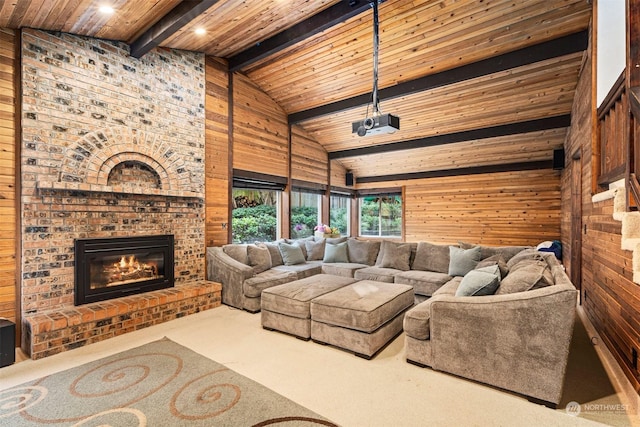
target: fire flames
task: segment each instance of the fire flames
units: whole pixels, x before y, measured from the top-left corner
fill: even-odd
[[[158,276],[158,269],[157,264],[150,262],[141,262],[133,255],[128,256],[122,256],[120,261],[106,267],[105,268],[105,273],[108,278],[110,283],[117,282],[125,282],[153,278]]]

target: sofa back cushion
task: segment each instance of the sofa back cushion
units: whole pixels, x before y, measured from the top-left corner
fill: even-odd
[[[372,266],[375,264],[381,244],[381,241],[370,241],[360,240],[353,238],[349,238],[347,241],[347,249],[350,262]]]
[[[245,244],[229,244],[222,246],[223,252],[235,260],[244,264],[248,266],[247,245]]]
[[[259,246],[255,245],[248,245],[247,248],[248,264],[254,269],[254,273],[258,274],[270,269],[272,266],[271,258],[269,250],[263,245]]]
[[[459,246],[464,249],[469,249],[478,246],[481,248],[481,259],[485,259],[498,254],[502,255],[505,261],[507,262],[515,255],[526,249],[531,249],[531,246],[505,246],[499,247],[476,245],[470,243],[464,242],[459,242]]]
[[[450,258],[449,245],[439,245],[426,242],[418,242],[415,257],[411,267],[413,270],[430,271],[448,274]]]

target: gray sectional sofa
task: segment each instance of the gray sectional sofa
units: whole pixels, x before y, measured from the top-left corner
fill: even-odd
[[[464,278],[457,278],[436,291],[430,299],[415,306],[405,314],[404,323],[406,357],[407,361],[516,392],[554,405],[560,402],[575,316],[577,291],[553,254],[530,251],[514,256],[507,264],[508,273],[494,294],[481,297],[471,296],[455,296]],[[516,279],[507,280],[510,275]]]
[[[413,287],[414,306],[402,315],[407,361],[516,392],[551,405],[559,404],[575,317],[577,291],[554,254],[520,246],[490,247],[461,243],[457,245],[360,240],[354,238],[310,240],[276,242],[251,245],[232,244],[207,249],[207,273],[209,280],[222,282],[222,303],[252,312],[261,310],[261,293],[265,289],[320,274],[352,278],[354,283],[383,282]]]
[[[412,285],[417,302],[425,301],[438,289],[454,278],[449,269],[451,262],[450,245],[434,244],[427,242],[409,243],[363,240],[352,238],[323,239],[317,242],[313,237],[307,239],[253,244],[230,244],[220,247],[207,247],[207,279],[222,283],[222,303],[252,312],[260,312],[260,297],[263,289],[321,273],[358,279]],[[461,244],[464,251],[479,247],[478,261],[499,253],[506,259],[528,247],[517,246],[503,247],[487,247]],[[283,258],[280,244],[299,246],[305,259],[293,259],[288,262]],[[327,254],[329,248],[335,249],[333,253]]]

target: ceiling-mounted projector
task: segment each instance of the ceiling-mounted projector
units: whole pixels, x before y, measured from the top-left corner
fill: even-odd
[[[399,130],[400,126],[399,122],[400,120],[398,116],[387,113],[388,114],[383,114],[372,117],[368,117],[363,120],[352,122],[352,133],[356,133],[360,136],[379,134],[392,133]]]

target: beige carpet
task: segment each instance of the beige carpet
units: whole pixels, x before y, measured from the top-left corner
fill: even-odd
[[[404,334],[400,336],[373,359],[368,361],[334,348],[300,340],[283,334],[261,329],[259,314],[250,314],[224,306],[37,361],[28,360],[0,369],[0,390],[159,339],[164,336],[226,366],[307,408],[343,426],[571,426],[609,425],[622,426],[639,425],[637,394],[628,399],[618,384],[610,379],[603,366],[610,364],[606,358],[603,365],[598,354],[606,350],[602,344],[591,345],[590,337],[593,333],[577,327],[576,342],[573,348],[563,403],[577,402],[570,406],[570,414],[562,407],[554,410],[529,402],[520,396],[406,363],[404,356]],[[616,375],[614,363],[608,372]]]

